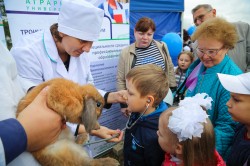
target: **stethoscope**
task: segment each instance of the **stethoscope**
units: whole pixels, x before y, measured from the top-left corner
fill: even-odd
[[[53,63],[57,63],[57,61],[52,58],[48,53],[45,43],[44,38],[44,32],[43,34],[43,40],[42,38],[44,48],[46,53],[48,57]]]
[[[120,131],[124,131],[128,129],[128,130],[132,128],[137,122],[139,120],[142,118],[142,115],[143,117],[148,109],[149,105],[148,103],[145,109],[141,115],[130,125],[129,124],[129,120],[130,122],[131,114],[129,117],[126,123],[126,126]],[[86,143],[82,145],[85,146],[98,143],[110,140],[117,137],[118,136],[120,135],[118,134],[113,135],[112,137],[108,138],[95,141],[89,142],[89,141]]]
[[[141,119],[142,115],[143,117],[144,115],[148,109],[149,105],[148,103],[144,111],[133,123],[129,126],[129,122],[131,117],[131,114],[129,117],[126,123],[126,125],[124,129],[121,131],[125,130],[124,131],[127,129],[130,129],[136,124],[139,119]]]

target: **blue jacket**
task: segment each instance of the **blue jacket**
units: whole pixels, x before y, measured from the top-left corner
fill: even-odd
[[[226,163],[227,163],[227,166],[235,166],[237,165],[242,166],[247,162],[247,164],[250,164],[250,160],[248,158],[250,157],[250,140],[244,137],[246,137],[247,130],[244,124],[239,124],[237,127],[235,136],[233,140],[233,142],[231,154],[230,154]],[[246,161],[248,160],[248,162]]]
[[[14,159],[19,155],[26,150],[27,144],[27,137],[24,129],[20,123],[15,119],[6,119],[8,120],[4,120],[0,121],[0,128],[1,126],[0,135],[0,143],[2,142],[4,150],[6,164],[7,164]],[[2,155],[0,158],[2,161]],[[1,164],[1,160],[0,162]]]
[[[208,111],[209,117],[214,127],[216,139],[216,148],[220,155],[226,160],[227,156],[230,151],[230,149],[235,131],[235,127],[237,123],[232,120],[227,108],[226,104],[230,97],[230,93],[222,86],[217,76],[217,73],[220,73],[232,75],[237,75],[243,73],[238,66],[226,55],[220,64],[214,66],[205,70],[205,68],[202,64],[201,70],[206,72],[202,72],[198,76],[198,80],[195,88],[191,93],[188,89],[186,96],[193,96],[198,93],[207,93],[213,100],[212,105],[212,109]],[[195,67],[201,62],[198,58],[189,68],[187,72],[187,78]]]
[[[157,129],[158,131],[158,122],[160,114],[167,109],[167,105],[163,102],[161,102],[157,109],[153,112],[150,114],[141,117],[131,129],[126,129],[125,135],[124,146],[124,166],[160,166],[164,160],[164,152],[161,148],[158,142]],[[140,114],[136,113],[132,113],[129,120],[129,124],[130,124],[134,122],[139,118]]]

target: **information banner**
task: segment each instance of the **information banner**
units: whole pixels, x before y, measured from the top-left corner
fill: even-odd
[[[129,45],[129,22],[128,17],[129,3],[120,3],[116,2],[118,8],[112,11],[107,6],[108,1],[104,0],[88,0],[93,4],[99,7],[104,6],[105,15],[100,33],[100,37],[98,42],[94,42],[93,47],[89,54],[91,63],[91,71],[94,79],[94,83],[97,88],[107,91],[115,91],[117,66],[120,50]],[[19,39],[25,35],[28,35],[44,29],[48,29],[52,24],[57,22],[58,15],[61,5],[61,0],[8,0],[4,2],[5,6],[13,45],[15,45]],[[114,129],[123,129],[127,120],[121,113],[119,104],[115,104],[108,110],[104,109],[99,121],[101,125]],[[102,142],[100,143],[91,145],[88,147],[92,157],[96,156],[111,148],[115,143],[111,143]],[[100,139],[91,136],[90,141]],[[110,16],[109,12],[113,12]],[[111,17],[116,17],[116,20]]]
[[[91,72],[94,79],[94,83],[97,88],[107,91],[116,91],[116,81],[117,65],[120,52],[123,47],[130,45],[128,39],[124,39],[122,40],[105,40],[94,43],[90,53],[91,59]],[[98,122],[102,125],[112,129],[124,129],[127,119],[122,114],[120,110],[120,104],[115,104],[109,109],[104,109],[100,118]],[[104,142],[90,145],[89,146],[90,155],[94,157],[109,149],[113,147],[114,143],[109,143]],[[96,137],[91,137],[89,141],[96,141],[100,139]]]

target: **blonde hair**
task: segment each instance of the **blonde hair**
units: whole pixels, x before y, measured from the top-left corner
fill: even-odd
[[[192,41],[194,41],[201,38],[204,39],[214,39],[218,41],[223,43],[224,47],[224,48],[233,49],[238,39],[237,30],[236,32],[236,27],[232,24],[228,22],[224,19],[216,17],[217,18],[212,18],[204,22],[199,26],[197,28],[195,32],[191,37]]]
[[[190,58],[191,62],[193,62],[194,56],[192,52],[188,51],[185,51],[181,52],[178,56],[178,60],[182,54],[187,54]]]
[[[166,74],[162,69],[162,68],[156,65],[152,64],[147,64],[143,65],[137,66],[131,69],[126,76],[126,80],[131,80],[134,85],[139,93],[143,97],[150,94],[154,97],[155,101],[153,105],[153,107],[154,107],[158,106],[163,99],[164,99],[168,92],[169,86],[169,81]]]
[[[202,135],[201,133],[201,138],[197,137],[193,137],[192,139],[188,139],[184,141],[179,142],[176,134],[174,134],[167,126],[166,128],[168,134],[169,132],[169,139],[173,141],[173,143],[178,143],[183,146],[182,147],[182,157],[183,165],[187,166],[191,166],[195,165],[199,166],[208,165],[216,165],[217,161],[215,155],[215,137],[212,122],[208,119],[207,118],[207,123],[203,123],[204,129]],[[168,109],[168,110],[161,114],[161,117],[165,119],[166,124],[170,123],[169,122],[169,117],[172,115],[172,111],[178,107],[173,107]]]
[[[187,54],[189,57],[191,61],[191,63],[190,63],[191,65],[194,59],[194,56],[192,52],[188,51],[185,51],[181,52],[178,56],[178,61],[180,57],[182,54]],[[176,69],[175,74],[180,74],[180,68],[178,63],[177,71]]]

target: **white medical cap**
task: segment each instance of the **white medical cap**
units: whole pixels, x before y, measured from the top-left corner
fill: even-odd
[[[62,0],[62,4],[59,15],[58,20],[58,31],[65,34],[82,40],[91,41],[97,41],[99,37],[100,30],[101,28],[104,15],[104,11],[96,7],[90,3],[85,1],[86,0]]]

